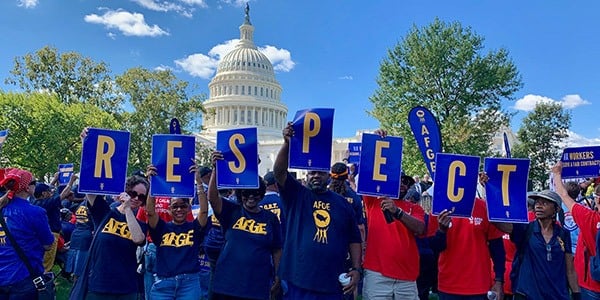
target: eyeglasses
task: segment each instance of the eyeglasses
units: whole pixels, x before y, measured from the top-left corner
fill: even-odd
[[[552,245],[548,244],[546,245],[547,257],[547,261],[552,261],[551,246]]]
[[[146,194],[138,194],[136,191],[132,190],[133,191],[128,191],[126,192],[132,199],[137,197],[138,200],[144,203],[146,202],[147,196]]]
[[[260,195],[259,195],[254,192],[242,192],[241,194],[242,198],[250,199],[255,200],[256,200],[260,199]]]
[[[172,205],[170,206],[172,210],[183,209],[187,209],[188,207],[188,205],[186,204],[182,204],[180,205]]]

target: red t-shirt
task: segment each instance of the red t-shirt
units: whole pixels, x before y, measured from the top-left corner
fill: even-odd
[[[475,295],[486,294],[493,284],[493,280],[489,275],[492,271],[491,258],[488,247],[488,241],[502,237],[503,233],[490,223],[487,216],[486,203],[480,199],[476,199],[471,218],[452,218],[452,225],[448,230],[446,235],[447,241],[447,248],[440,253],[438,265],[438,289],[445,293],[459,295]]]
[[[589,263],[590,257],[596,255],[596,236],[598,229],[600,226],[600,213],[592,210],[580,204],[575,204],[572,209],[572,215],[575,222],[579,227],[580,231],[577,243],[577,250],[575,254],[574,264],[575,270],[578,276],[578,284],[584,288],[596,292],[600,292],[600,283],[591,278]]]
[[[400,221],[396,220],[392,224],[387,224],[380,206],[381,200],[371,196],[363,196],[364,205],[366,210],[367,220],[367,227],[369,230],[367,237],[367,244],[363,268],[380,273],[384,276],[398,280],[415,281],[419,274],[419,255],[414,234]],[[420,206],[404,200],[395,200],[395,204],[403,210],[405,215],[409,215],[421,221],[424,221],[424,211]]]
[[[172,221],[172,217],[169,212],[170,200],[172,198],[166,197],[155,197],[155,211],[159,217],[161,219],[166,222]],[[147,211],[146,213],[145,207],[139,207],[136,217],[139,220],[146,223],[148,222]],[[186,221],[193,221],[194,219],[191,209],[186,217]],[[153,242],[148,232],[147,237],[148,242]]]

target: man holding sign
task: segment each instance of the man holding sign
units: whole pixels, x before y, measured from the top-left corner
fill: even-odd
[[[402,138],[386,137],[386,131],[378,130],[372,135],[363,134],[363,150],[361,154],[361,164],[359,190],[366,192],[365,182],[376,188],[370,192],[371,196],[363,196],[367,216],[369,233],[367,237],[367,246],[364,263],[365,271],[363,294],[366,299],[418,299],[418,293],[416,281],[419,274],[419,255],[415,236],[423,233],[425,226],[424,221],[424,211],[422,207],[403,199],[409,189],[415,182],[411,177],[400,173]],[[384,193],[385,190],[392,190],[394,194],[391,198],[384,195],[376,197],[377,193]]]
[[[354,291],[361,275],[361,238],[351,206],[343,197],[327,189],[329,174],[325,171],[309,170],[307,177],[307,185],[303,186],[300,182],[290,175],[287,169],[291,140],[298,138],[290,121],[283,131],[284,142],[276,158],[274,165],[274,174],[279,187],[285,213],[288,218],[286,226],[286,236],[280,270],[281,279],[288,281],[288,288],[287,299],[340,299],[343,293],[350,293]],[[350,283],[342,287],[338,281],[338,277],[343,273],[351,278]],[[352,268],[346,270],[345,261],[349,251],[352,262]],[[304,142],[312,142],[310,138]]]

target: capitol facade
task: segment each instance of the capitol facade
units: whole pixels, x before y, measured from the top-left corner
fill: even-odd
[[[203,117],[203,131],[197,135],[197,141],[214,146],[216,142],[216,133],[220,130],[249,127],[256,127],[258,132],[259,156],[261,160],[258,171],[261,176],[272,170],[275,158],[283,142],[282,131],[288,121],[288,108],[282,100],[283,89],[276,78],[272,64],[266,56],[258,50],[253,41],[254,27],[250,22],[249,9],[246,8],[245,20],[240,27],[240,39],[234,50],[225,55],[219,63],[216,74],[209,84],[209,98],[203,103],[207,112]],[[348,143],[360,141],[362,132],[358,132],[356,137],[344,139],[334,139],[333,144],[332,163],[340,161],[347,156]],[[299,170],[299,175],[304,174]]]

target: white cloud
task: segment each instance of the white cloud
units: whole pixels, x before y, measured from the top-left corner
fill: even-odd
[[[108,37],[114,40],[116,39],[116,34],[112,32],[108,32],[107,35]]]
[[[19,0],[18,2],[18,6],[20,7],[31,8],[35,8],[38,4],[39,1],[37,0]]]
[[[285,49],[279,49],[273,46],[268,45],[264,47],[260,47],[257,49],[267,56],[273,65],[274,70],[279,71],[288,72],[295,67],[295,63],[291,59],[291,55],[289,51]]]
[[[515,104],[514,108],[518,110],[528,111],[532,111],[538,103],[556,103],[561,105],[567,109],[572,109],[579,106],[586,105],[590,104],[590,102],[581,98],[581,96],[577,94],[573,94],[564,96],[561,101],[554,100],[548,97],[538,95],[528,94],[522,98],[517,100]]]
[[[231,39],[215,46],[206,54],[197,53],[188,56],[184,58],[175,60],[175,64],[191,75],[205,79],[209,79],[213,75],[217,68],[220,61],[225,55],[233,50],[239,41],[239,39]],[[281,49],[268,45],[257,49],[266,55],[273,65],[274,70],[278,71],[287,72],[291,71],[295,67],[295,62],[292,61],[290,52],[285,49]]]
[[[171,1],[149,0],[130,0],[145,8],[150,10],[162,12],[168,12],[173,11],[182,15],[186,17],[191,18],[195,9],[194,6],[206,8],[207,6],[204,0],[178,0],[185,5],[181,5]]]
[[[175,72],[175,71],[172,67],[164,65],[160,65],[156,67],[155,66],[154,70],[159,71],[165,71],[169,70]]]
[[[568,131],[569,137],[566,141],[565,143],[565,147],[575,147],[592,146],[596,146],[600,145],[600,138],[587,138],[580,135],[572,131]]]
[[[353,76],[349,75],[345,75],[345,76],[338,77],[339,80],[353,80]]]
[[[108,29],[117,29],[127,36],[153,36],[169,35],[169,33],[162,29],[157,25],[150,26],[145,22],[144,15],[139,13],[132,13],[122,10],[108,10],[101,16],[94,14],[87,15],[83,18],[86,22],[96,24],[102,24]]]
[[[226,4],[231,5],[238,7],[241,7],[245,5],[250,0],[221,0],[221,2]]]

